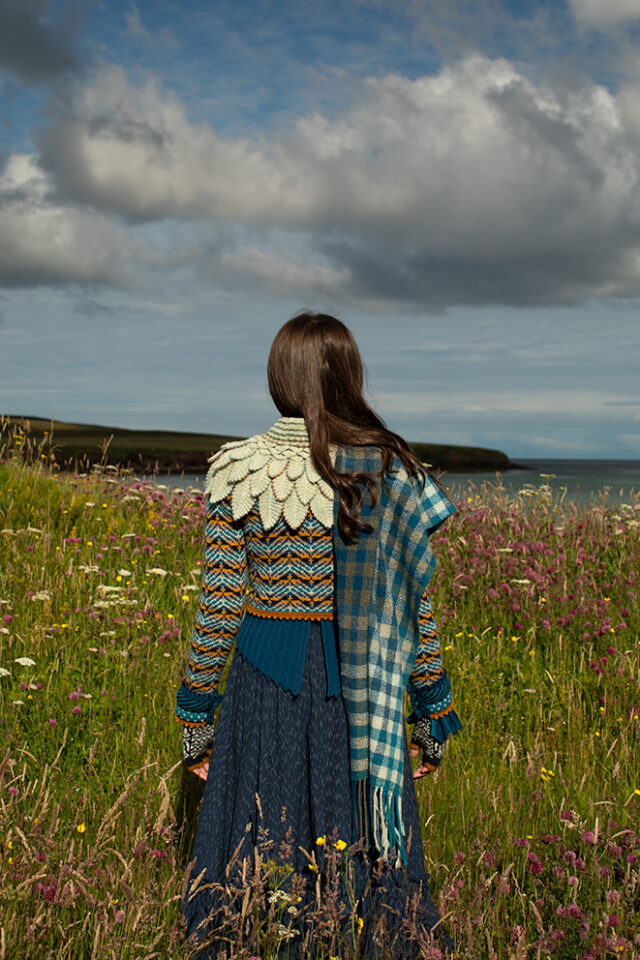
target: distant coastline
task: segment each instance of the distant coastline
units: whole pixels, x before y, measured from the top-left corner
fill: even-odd
[[[44,441],[45,449],[49,450],[49,431],[52,431],[51,451],[54,461],[61,470],[83,470],[95,463],[106,463],[144,472],[200,474],[206,469],[207,459],[225,443],[242,438],[237,436],[157,430],[136,430],[93,424],[81,424],[35,417],[8,414],[10,422],[21,425],[33,444],[37,445]],[[411,449],[424,462],[429,463],[434,470],[445,470],[450,473],[464,473],[502,471],[519,468],[503,451],[478,447],[410,442]]]

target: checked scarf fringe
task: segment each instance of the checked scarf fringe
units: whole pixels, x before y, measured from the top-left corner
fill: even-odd
[[[360,518],[374,527],[370,534],[362,533],[355,544],[346,544],[337,524],[339,497],[334,498],[334,530],[337,611],[339,631],[342,690],[349,721],[350,758],[354,819],[354,841],[364,837],[367,847],[396,866],[407,865],[402,810],[402,794],[405,732],[403,694],[415,661],[420,636],[418,620],[419,601],[436,566],[428,537],[456,509],[428,476],[422,493],[418,479],[410,478],[396,456],[390,472],[386,475],[376,507],[372,511],[370,496],[366,491]],[[383,459],[378,447],[339,445],[334,466],[337,472],[365,472],[378,481]]]

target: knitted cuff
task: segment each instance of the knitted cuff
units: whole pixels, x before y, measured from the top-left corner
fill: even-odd
[[[215,728],[212,724],[198,727],[182,726],[182,740],[183,762],[187,769],[191,770],[198,765],[205,759],[211,755],[214,736]]]
[[[450,707],[453,699],[449,677],[445,672],[435,683],[424,686],[417,686],[410,680],[407,687],[413,710],[413,714],[418,719],[443,715]]]
[[[416,722],[413,729],[411,737],[411,742],[422,748],[422,763],[433,769],[437,768],[441,761],[444,754],[444,743],[440,743],[431,735],[431,723],[430,719],[426,718]]]
[[[182,679],[176,695],[176,716],[178,720],[187,726],[209,724],[213,723],[215,713],[222,700],[222,695],[216,690],[205,693],[199,693],[191,689]]]

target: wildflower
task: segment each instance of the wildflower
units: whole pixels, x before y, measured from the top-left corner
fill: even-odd
[[[22,666],[35,666],[35,661],[28,657],[15,658],[14,662]]]
[[[5,668],[0,667],[0,677],[2,677],[11,676],[11,675],[10,671]]]
[[[347,843],[343,840],[339,839],[334,845],[337,850],[339,851],[343,851],[347,847]]]
[[[530,851],[527,856],[530,872],[534,875],[538,875],[542,873],[542,863],[534,852]]]
[[[316,845],[320,846],[324,846],[326,842],[326,836],[324,835],[319,837],[316,840]]]
[[[360,916],[357,920],[357,931],[359,936],[362,932],[362,928],[363,930],[364,922],[363,920]]]
[[[79,706],[74,706],[70,711],[74,714],[79,714],[82,712],[82,708]]]
[[[77,691],[73,690],[75,691],[71,691],[69,695],[69,699],[73,701],[80,699],[80,695]]]
[[[86,826],[84,822],[80,823],[76,827],[77,832],[82,833],[86,832]]]
[[[583,843],[591,845],[595,845],[596,841],[596,837],[594,831],[586,831],[582,836]]]

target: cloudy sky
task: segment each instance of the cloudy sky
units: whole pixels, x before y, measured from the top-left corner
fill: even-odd
[[[304,307],[335,314],[352,328],[366,361],[370,398],[389,426],[411,439],[498,447],[513,456],[640,458],[640,0],[179,0],[0,0],[0,412],[118,426],[248,434],[266,429],[277,416],[266,387],[266,356],[280,324]]]

